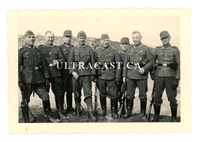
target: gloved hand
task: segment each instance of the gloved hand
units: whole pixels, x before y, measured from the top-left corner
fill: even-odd
[[[90,76],[90,81],[96,82],[95,81],[95,76],[93,75]]]
[[[18,85],[21,91],[24,91],[25,87],[25,84],[21,81],[17,83],[19,84]]]
[[[140,68],[142,69],[139,69],[139,73],[142,74],[146,73],[145,72],[144,68]]]
[[[73,77],[77,80],[79,76],[76,72],[72,72]]]
[[[50,85],[50,83],[48,79],[46,79],[45,82],[46,87],[48,88]]]
[[[119,78],[115,78],[116,85],[117,84],[119,84],[120,80]]]
[[[172,83],[172,87],[174,90],[178,87],[179,81],[179,79],[175,78],[173,82]]]

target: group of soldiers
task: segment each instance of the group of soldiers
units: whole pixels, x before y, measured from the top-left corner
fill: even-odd
[[[86,45],[86,41],[87,37],[84,31],[77,32],[77,45],[73,46],[71,43],[73,34],[71,30],[64,31],[63,36],[63,44],[59,46],[54,45],[55,34],[51,31],[47,31],[45,34],[45,43],[37,47],[33,46],[36,39],[35,34],[29,30],[24,35],[25,42],[22,48],[18,52],[18,71],[19,75],[18,84],[22,94],[22,103],[24,102],[28,104],[30,101],[30,95],[34,92],[42,99],[45,116],[45,121],[55,123],[67,119],[69,119],[66,114],[71,112],[75,115],[79,115],[83,110],[81,103],[82,93],[84,96],[84,101],[87,106],[88,116],[92,121],[97,122],[97,116],[93,113],[92,92],[92,81],[96,83],[99,88],[101,111],[98,115],[103,116],[107,116],[107,96],[110,100],[110,105],[111,115],[113,119],[118,119],[118,105],[122,96],[120,89],[123,83],[126,84],[126,88],[127,92],[125,102],[126,100],[126,112],[123,108],[123,118],[125,119],[131,116],[134,104],[135,90],[138,86],[139,91],[140,105],[140,110],[141,118],[145,120],[146,116],[147,95],[148,87],[147,80],[149,71],[151,73],[151,77],[154,81],[156,86],[154,99],[153,100],[155,114],[152,120],[154,122],[159,122],[160,108],[162,104],[162,95],[165,88],[170,105],[172,114],[172,122],[177,122],[177,106],[178,106],[176,98],[177,94],[177,89],[180,78],[180,53],[178,48],[170,44],[170,35],[168,31],[162,31],[160,34],[160,39],[163,45],[156,48],[154,53],[145,45],[141,42],[142,36],[139,31],[134,31],[132,34],[133,45],[131,45],[128,37],[123,37],[120,42],[120,50],[109,45],[109,34],[102,34],[100,42],[102,44],[94,50],[90,46]],[[57,111],[57,118],[53,118],[49,99],[49,93],[50,85],[55,98],[55,103]],[[58,63],[68,62],[68,68],[58,69]],[[80,68],[71,64],[72,63],[83,63],[85,68]],[[111,63],[123,63],[118,67],[111,67]],[[100,64],[95,68],[91,68],[88,66],[93,65],[97,62]],[[72,105],[73,99],[72,94],[74,93],[75,110]],[[67,109],[64,111],[64,101],[67,105]],[[83,88],[83,94],[81,91]]]

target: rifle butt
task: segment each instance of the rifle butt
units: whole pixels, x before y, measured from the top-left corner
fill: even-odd
[[[28,110],[27,106],[25,106],[22,102],[21,105],[21,109],[23,118],[25,123],[28,123],[29,121],[28,114]]]
[[[147,119],[148,120],[150,120],[151,111],[152,107],[152,105],[151,103],[148,110]]]

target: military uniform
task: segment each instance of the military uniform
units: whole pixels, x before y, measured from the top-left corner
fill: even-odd
[[[148,72],[152,67],[154,63],[154,59],[152,54],[149,48],[145,45],[141,43],[140,44],[136,46],[134,45],[130,47],[126,53],[124,64],[127,65],[129,65],[129,68],[127,67],[126,66],[123,72],[123,77],[127,78],[127,94],[126,99],[127,109],[131,114],[133,107],[133,100],[135,97],[135,90],[137,86],[139,90],[139,95],[141,107],[141,114],[144,115],[145,115],[146,111],[146,103],[147,97],[146,93],[148,90],[147,84]],[[141,66],[140,67],[144,69],[145,71],[142,75],[141,73],[140,75],[138,66],[136,65],[137,63]]]
[[[155,60],[157,60],[156,78],[155,79],[156,87],[154,101],[155,112],[155,116],[154,121],[159,121],[160,107],[162,103],[162,95],[165,88],[166,88],[166,91],[168,99],[169,100],[172,113],[172,121],[176,121],[177,106],[178,106],[176,98],[177,94],[177,90],[178,82],[180,78],[180,52],[178,48],[169,44],[166,46],[160,46],[156,47],[156,50],[154,54]],[[166,31],[164,31],[160,33],[161,39],[167,37],[169,37],[169,33]]]
[[[92,103],[92,92],[91,87],[92,89],[91,82],[93,80],[96,73],[95,68],[93,67],[95,62],[94,55],[92,48],[86,45],[78,45],[74,47],[71,50],[69,57],[68,63],[70,67],[70,74],[74,72],[76,72],[78,75],[79,76],[77,80],[73,77],[72,76],[73,91],[75,94],[75,98],[76,108],[79,104],[80,106],[81,98],[81,90],[83,87],[84,97],[84,101],[87,105],[88,110],[89,112],[88,114],[90,118],[94,121],[98,120],[95,117],[92,112],[93,108]],[[82,37],[84,37],[86,40],[86,36],[85,32],[81,31],[80,31],[77,36],[77,38]],[[79,63],[83,63],[84,64],[83,68],[78,65]],[[74,68],[74,64],[76,65]],[[75,92],[77,91],[78,93]]]
[[[112,63],[120,62],[120,57],[117,50],[112,47],[108,45],[108,47],[105,47],[101,46],[95,50],[95,52],[96,62],[100,62],[99,69],[97,69],[98,80],[98,84],[100,93],[100,99],[102,111],[102,115],[106,115],[106,109],[107,111],[106,102],[106,97],[109,97],[111,100],[111,113],[112,115],[116,115],[118,106],[118,97],[117,93],[118,89],[118,84],[121,78],[121,69],[117,69],[117,65],[116,67],[112,69],[109,67],[110,63],[114,62]],[[108,38],[108,35],[106,34],[102,34],[101,38],[104,39],[104,38]],[[103,67],[105,64],[108,65],[108,69]]]
[[[51,116],[51,111],[49,99],[49,95],[46,89],[45,81],[49,79],[49,75],[41,52],[37,48],[33,46],[29,46],[25,44],[18,52],[18,74],[19,72],[18,80],[19,84],[24,84],[19,86],[22,92],[22,93],[26,94],[21,98],[23,99],[22,102],[25,101],[28,103],[30,102],[30,95],[33,93],[31,92],[35,92],[43,102],[43,106],[46,117],[46,119],[48,119],[53,122],[55,121]],[[31,31],[27,31],[25,35],[25,37],[30,35],[34,35],[35,34]]]
[[[60,50],[57,46],[52,45],[52,46],[44,44],[43,45],[39,45],[38,48],[39,48],[41,52],[43,57],[44,57],[45,62],[49,75],[49,80],[51,84],[52,90],[55,96],[56,107],[58,112],[58,116],[59,120],[63,116],[61,112],[61,84],[62,86],[61,77],[61,71],[57,68],[58,67],[53,65],[53,60],[57,60],[59,64],[59,62],[64,62],[64,59]],[[49,87],[48,90],[50,89]]]
[[[64,65],[64,62],[61,71],[62,89],[62,93],[61,91],[62,96],[61,98],[61,102],[64,103],[64,98],[65,92],[67,92],[66,96],[67,110],[71,110],[73,109],[72,106],[72,91],[73,93],[72,88],[72,74],[69,74],[69,69],[66,69]],[[69,45],[63,44],[59,46],[60,49],[63,55],[64,59],[65,62],[68,63],[68,60],[71,49],[75,46],[71,45]],[[62,108],[63,110],[63,104],[61,104]],[[69,65],[66,66],[69,67]]]

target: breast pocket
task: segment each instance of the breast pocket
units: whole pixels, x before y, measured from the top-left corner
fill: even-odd
[[[42,55],[39,53],[36,54],[37,58],[36,56],[37,60],[37,63],[40,65],[42,61]]]
[[[158,57],[158,61],[163,61],[164,60],[164,56],[163,52],[159,52],[157,55]]]
[[[29,52],[25,52],[23,55],[23,65],[26,66],[30,66],[32,58],[32,56]]]
[[[135,62],[136,58],[135,53],[132,52],[128,54],[129,58],[129,62]]]
[[[80,58],[79,52],[75,52],[74,55],[75,62],[78,62]]]
[[[101,60],[102,58],[102,54],[97,54],[97,61],[99,62],[103,61]]]
[[[42,55],[39,53],[35,54],[37,55],[37,58],[41,60],[42,59]]]
[[[54,59],[56,59],[54,60],[58,59],[58,51],[57,50],[53,50],[50,52],[50,56]]]
[[[139,59],[137,60],[142,61],[146,59],[146,55],[144,51],[139,51],[138,53],[138,57]]]
[[[87,53],[85,55],[85,63],[89,63],[90,61],[90,55],[91,54]]]
[[[165,61],[171,61],[171,55],[167,54],[164,54],[163,59]]]
[[[106,56],[106,61],[107,63],[114,62],[114,55],[115,57],[114,53],[111,53]]]
[[[170,60],[171,62],[175,62],[175,54],[174,53],[170,53],[172,54],[168,56],[170,56]]]

